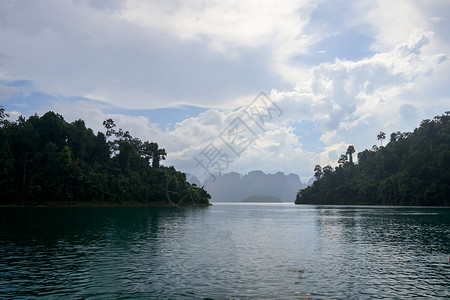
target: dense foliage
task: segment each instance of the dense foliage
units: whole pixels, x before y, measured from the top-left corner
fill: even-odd
[[[313,185],[298,192],[295,204],[325,204],[388,205],[450,205],[450,111],[443,115],[437,116],[431,120],[422,121],[419,128],[415,129],[413,133],[405,133],[395,132],[391,134],[389,143],[385,146],[377,147],[358,153],[358,164],[354,164],[346,159],[345,155],[341,156],[338,167],[333,170],[329,165],[323,168],[316,166],[315,171],[316,180]],[[382,142],[386,135],[381,131],[377,138]]]
[[[0,183],[1,195],[0,204],[29,204],[62,203],[132,203],[191,204],[209,204],[209,195],[204,189],[188,183],[184,174],[171,167],[160,166],[160,160],[165,159],[166,151],[159,148],[157,143],[143,142],[120,129],[116,130],[113,120],[107,120],[103,123],[106,128],[106,134],[99,132],[95,134],[91,129],[87,128],[81,119],[68,124],[61,115],[49,112],[41,117],[35,115],[25,119],[21,115],[15,123],[6,120],[7,115],[4,108],[0,107]]]

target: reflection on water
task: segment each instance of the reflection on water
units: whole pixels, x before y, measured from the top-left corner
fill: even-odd
[[[0,208],[0,298],[15,298],[41,296],[60,298],[66,296],[89,299],[135,298],[250,299],[316,299],[371,298],[450,297],[450,265],[448,261],[450,246],[450,208],[393,208],[321,206],[296,206],[289,204],[217,204],[212,207],[202,208]]]
[[[347,286],[349,291],[359,290],[363,293],[391,298],[404,297],[408,298],[427,295],[434,296],[448,296],[450,282],[449,265],[446,260],[449,249],[449,238],[450,234],[448,209],[443,211],[439,209],[423,208],[322,208],[318,209],[321,217],[316,219],[317,227],[321,245],[319,251],[324,255],[329,257],[330,262],[324,273],[325,279],[341,286]],[[343,290],[342,296],[351,296]]]

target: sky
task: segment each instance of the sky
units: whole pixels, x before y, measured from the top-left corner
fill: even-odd
[[[52,111],[60,113],[68,123],[81,118],[95,131],[105,131],[102,122],[111,117],[119,127],[142,139],[156,142],[169,153],[163,164],[194,174],[201,180],[209,174],[261,170],[267,173],[297,173],[304,182],[312,176],[315,165],[334,165],[350,144],[359,152],[378,144],[377,135],[380,131],[390,133],[396,131],[413,131],[423,119],[430,119],[450,109],[450,34],[450,3],[446,0],[389,0],[321,1],[317,0],[277,1],[209,1],[173,0],[161,1],[127,0],[1,0],[0,5],[0,103],[10,115],[11,120]]]

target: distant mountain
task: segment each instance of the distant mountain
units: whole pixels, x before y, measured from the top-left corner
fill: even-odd
[[[307,186],[311,186],[314,182],[315,181],[315,177],[311,177],[308,181],[307,184]]]
[[[198,186],[199,187],[203,186],[202,185],[199,179],[194,175],[187,172],[185,172],[186,178],[186,179],[191,185],[194,184]]]
[[[280,198],[275,197],[267,195],[253,195],[255,196],[250,196],[242,200],[242,202],[247,203],[275,203],[282,202]]]
[[[204,187],[212,197],[211,202],[239,202],[243,199],[257,195],[264,195],[279,198],[283,201],[291,202],[296,196],[298,190],[306,187],[307,185],[301,182],[297,174],[292,174],[286,175],[282,172],[278,172],[274,174],[266,174],[260,170],[252,171],[245,175],[234,172],[215,176],[215,180],[211,177],[207,178],[204,183]],[[186,177],[189,182],[201,186],[200,181],[193,174],[186,173]]]

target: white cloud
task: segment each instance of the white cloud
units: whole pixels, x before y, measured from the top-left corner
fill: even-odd
[[[149,28],[143,28],[131,22],[125,22],[118,16],[122,11],[120,6],[113,9],[95,9],[81,1],[67,2],[60,1],[34,2],[19,2],[7,1],[1,3],[0,10],[1,28],[0,37],[2,41],[0,45],[1,65],[4,74],[30,80],[34,83],[35,89],[58,97],[87,96],[121,108],[146,108],[169,107],[187,103],[202,106],[225,107],[230,100],[258,92],[266,81],[280,82],[271,71],[258,61],[260,57],[265,55],[265,49],[254,49],[247,53],[239,52],[242,61],[230,61],[221,54],[216,54],[205,45],[207,41],[185,41]],[[100,2],[94,1],[96,6],[104,7]],[[250,78],[251,73],[258,74]]]
[[[440,17],[431,17],[429,20],[432,22],[437,23],[445,21],[447,19]]]
[[[418,1],[399,0],[399,1],[379,0],[373,2],[364,17],[364,21],[371,25],[377,41],[371,46],[378,51],[385,51],[405,41],[405,37],[409,37],[411,30],[418,29],[422,29],[423,30],[427,28],[427,19],[423,17],[423,12],[417,4]]]
[[[285,1],[282,6],[278,1],[236,1],[223,2],[209,1],[171,1],[159,2],[137,1],[127,1],[126,8],[120,12],[120,16],[127,21],[149,29],[171,34],[181,39],[196,40],[202,40],[208,43],[213,49],[225,52],[237,46],[252,47],[259,47],[277,42],[281,39],[295,39],[307,21],[308,14],[314,6],[310,1]]]
[[[336,161],[340,156],[341,154],[345,154],[347,149],[349,145],[343,142],[341,142],[329,146],[324,148],[323,152],[319,155],[320,161],[320,165],[329,165],[334,166],[336,165]]]
[[[19,89],[15,87],[5,85],[0,83],[0,101],[3,100],[9,99],[10,97],[19,91]]]
[[[288,84],[276,73],[287,67],[287,59],[296,54],[305,52],[312,41],[302,37],[301,32],[314,6],[305,1],[290,1],[280,5],[275,1],[244,2],[240,1],[224,2],[167,1],[163,2],[135,1],[112,2],[96,1],[48,1],[23,2],[3,1],[0,7],[1,44],[2,66],[6,73],[32,80],[37,90],[59,97],[85,96],[119,107],[146,108],[169,107],[187,103],[207,107],[230,107],[229,102],[264,90],[268,84],[283,85]]]
[[[233,1],[222,2],[204,1],[107,1],[97,0],[55,1],[42,2],[1,1],[0,9],[0,100],[22,93],[37,92],[53,96],[52,107],[42,107],[41,114],[50,109],[60,112],[69,120],[81,118],[96,131],[102,129],[102,120],[113,118],[118,126],[130,131],[132,135],[157,142],[169,152],[167,163],[196,174],[201,173],[193,158],[212,141],[216,141],[218,147],[224,146],[217,137],[242,110],[232,110],[246,105],[261,91],[272,91],[270,95],[283,111],[283,117],[268,125],[265,133],[258,132],[258,138],[229,168],[244,173],[255,168],[269,172],[282,171],[299,173],[302,178],[310,175],[315,164],[330,164],[352,143],[359,151],[376,143],[375,134],[381,130],[411,130],[418,119],[442,112],[449,102],[448,79],[450,75],[448,56],[449,42],[447,35],[448,5],[443,1],[431,0],[432,6],[419,1],[361,1],[343,5],[328,1]],[[143,116],[130,116],[123,113],[107,113],[112,109],[147,109],[176,106],[181,104],[195,105],[211,109],[197,116],[180,121],[171,130],[161,129]],[[351,49],[343,48],[351,54],[329,60],[324,59],[335,49],[323,48],[319,43],[332,37],[339,41],[347,30],[368,38],[362,45],[364,55],[352,57]],[[305,142],[293,126],[305,120],[317,123],[320,131],[317,138],[318,151],[309,152],[304,149]],[[29,80],[33,86],[12,86],[5,83],[22,79]],[[93,101],[64,102],[69,97],[85,97]]]
[[[203,1],[115,1],[107,2],[99,0],[66,2],[50,0],[46,2],[27,2],[3,1],[0,7],[1,28],[0,36],[1,42],[2,68],[9,74],[32,80],[37,89],[58,97],[83,96],[124,108],[146,108],[171,107],[187,103],[204,107],[230,108],[236,105],[235,99],[253,95],[262,90],[285,89],[309,79],[309,68],[296,56],[315,54],[314,45],[330,36],[339,36],[340,31],[358,27],[365,34],[373,33],[376,39],[373,47],[387,53],[396,45],[403,43],[412,30],[429,31],[430,18],[436,18],[435,11],[424,14],[424,9],[414,1],[378,1],[371,5],[361,1],[344,7],[342,18],[320,19],[324,25],[309,24],[321,12],[316,9],[337,8],[327,1],[288,1],[281,4],[277,1],[229,1],[225,2]],[[440,24],[446,19],[440,16]]]
[[[398,96],[412,88],[419,78],[427,75],[436,67],[436,63],[431,61],[426,57],[421,57],[421,51],[430,41],[431,33],[414,34],[406,43],[401,44],[386,52],[376,54],[371,57],[356,61],[345,61],[337,59],[332,63],[323,63],[312,69],[312,77],[309,88],[304,86],[301,91],[279,92],[275,91],[273,95],[288,114],[288,118],[300,118],[320,121],[325,131],[324,141],[328,141],[340,124],[352,121],[356,117],[360,117],[368,115],[377,115],[386,122],[391,119],[396,110],[386,111],[390,107],[399,107]]]

